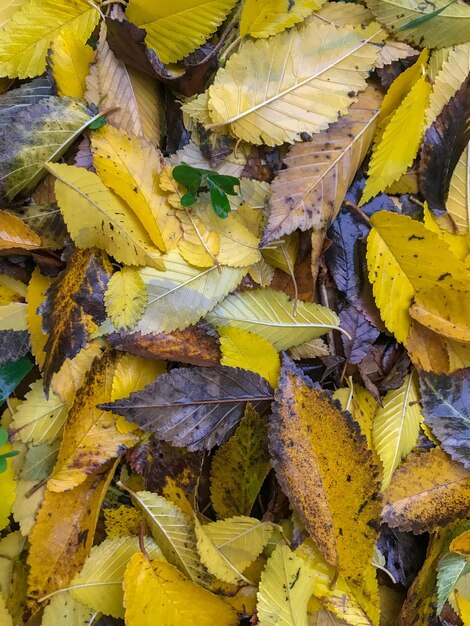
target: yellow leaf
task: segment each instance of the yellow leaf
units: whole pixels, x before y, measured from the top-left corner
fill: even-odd
[[[6,534],[0,541],[0,558],[2,562],[2,566],[0,569],[0,589],[12,613],[13,611],[12,601],[18,590],[15,583],[18,581],[18,569],[24,571],[24,566],[21,561],[21,556],[26,544],[26,539],[21,535],[20,531],[16,531]],[[19,609],[18,613],[22,615],[25,606],[14,607]]]
[[[383,519],[389,526],[416,533],[425,532],[433,532],[449,519],[455,520],[465,517],[468,513],[468,503],[470,496],[470,472],[454,461],[438,446],[425,453],[414,452],[410,454],[402,465],[396,472],[391,483],[384,495],[385,501]]]
[[[30,0],[15,12],[2,31],[2,43],[0,51],[0,76],[6,76],[22,78],[34,77],[43,73],[46,65],[46,55],[51,41],[57,35],[70,33],[84,42],[88,39],[99,20],[99,12],[84,0]]]
[[[119,261],[128,265],[149,265],[163,269],[159,251],[153,247],[144,228],[128,205],[107,189],[97,175],[82,168],[61,164],[48,164],[47,168],[56,178],[55,189],[57,200],[69,232],[75,243],[80,248],[96,247],[107,251]]]
[[[147,304],[147,293],[145,289],[145,285],[139,273],[133,268],[124,266],[121,270],[113,274],[108,284],[104,299],[107,314],[114,326],[118,329],[130,330],[135,326],[141,317]]]
[[[441,239],[447,243],[451,252],[459,259],[464,262],[470,252],[470,237],[468,233],[456,234],[448,213],[438,218],[435,217],[428,207],[427,203],[425,201],[424,208],[424,218],[423,222],[426,228],[437,234]],[[444,227],[449,227],[449,221],[451,224],[451,232]],[[444,218],[445,222],[441,219]]]
[[[401,176],[412,163],[417,154],[424,131],[425,110],[428,103],[431,87],[424,74],[415,84],[396,110],[384,131],[379,143],[375,146],[368,169],[368,178],[360,202],[363,204],[382,191]]]
[[[44,300],[46,291],[51,286],[51,280],[47,277],[41,274],[39,267],[36,267],[33,272],[27,290],[26,298],[27,306],[27,318],[30,341],[32,352],[39,367],[42,368],[46,356],[44,349],[47,339],[47,335],[43,333],[42,324],[42,318],[37,309]]]
[[[102,110],[107,110],[106,119],[107,123],[117,128],[136,136],[141,136],[158,146],[160,142],[160,122],[159,118],[163,107],[155,81],[152,77],[141,73],[116,58],[112,52],[106,40],[107,30],[103,20],[101,27],[95,60],[86,79],[86,86],[85,99],[94,104]],[[117,9],[116,5],[113,10]]]
[[[0,474],[0,530],[3,530],[8,524],[11,511],[16,498],[16,488],[15,473],[12,462],[12,458],[6,459],[7,467],[5,471]],[[9,443],[0,446],[0,455],[8,453],[12,450],[12,445]]]
[[[280,370],[280,361],[278,353],[274,348],[267,340],[260,336],[241,328],[226,326],[218,329],[222,356],[220,363],[231,367],[238,367],[258,373],[270,383],[271,387],[276,388]]]
[[[383,130],[388,124],[396,111],[412,88],[423,75],[423,71],[429,58],[429,51],[424,49],[415,63],[397,76],[397,77],[390,86],[385,95],[382,104],[378,120],[378,129],[380,132],[379,137],[381,137]]]
[[[220,580],[230,583],[236,583],[242,580],[247,580],[243,574],[244,570],[259,556],[270,538],[273,528],[272,524],[268,522],[262,522],[257,519],[243,516],[239,516],[203,525],[196,521],[197,546],[202,562],[211,574]]]
[[[299,249],[300,240],[299,231],[294,231],[279,241],[262,250],[262,256],[270,265],[292,275],[294,270],[295,263]],[[302,144],[295,144],[291,149],[291,153],[294,147]],[[271,209],[273,207],[271,199]]]
[[[446,204],[447,211],[452,218],[458,229],[458,232],[467,233],[470,231],[470,212],[469,208],[470,204],[470,167],[469,146],[467,145],[460,158],[454,170],[449,186],[449,191]]]
[[[93,547],[82,569],[73,579],[69,587],[71,595],[83,604],[100,613],[118,618],[124,618],[123,597],[122,585],[126,568],[132,556],[140,551],[138,537],[121,537],[113,539],[106,539],[97,546]],[[143,542],[146,552],[150,558],[155,559],[163,558],[159,549],[151,538],[146,537]]]
[[[22,302],[12,302],[2,306],[0,306],[0,330],[14,330],[16,331],[27,330],[26,304]]]
[[[175,626],[181,624],[192,624],[200,626],[236,626],[239,622],[236,612],[221,599],[187,579],[172,565],[163,561],[149,562],[139,551],[130,560],[124,576],[124,594],[125,620],[127,626],[154,626],[157,615],[159,626]]]
[[[181,224],[182,235],[178,242],[178,249],[182,257],[189,263],[197,267],[211,267],[218,263],[217,256],[220,250],[220,238],[218,233],[210,230],[197,215],[186,210],[177,216]]]
[[[53,375],[52,382],[52,388],[55,394],[70,408],[72,405],[77,391],[81,386],[87,373],[95,359],[102,354],[102,346],[100,340],[95,340],[86,347],[81,350],[74,358],[65,360],[59,371]]]
[[[106,185],[126,201],[146,230],[153,243],[163,251],[167,248],[169,238],[164,236],[166,232],[174,230],[179,227],[177,218],[169,214],[171,210],[163,193],[158,193],[158,188],[156,180],[161,169],[161,156],[152,144],[142,138],[134,137],[125,131],[116,129],[108,124],[92,134],[92,143],[93,161],[98,174]]]
[[[50,56],[50,63],[54,80],[56,81],[58,96],[68,96],[83,99],[85,88],[85,80],[88,73],[89,67],[94,55],[93,47],[86,45],[85,41],[78,37],[71,31],[66,31],[59,34],[52,42]]]
[[[5,274],[0,274],[0,305],[8,304],[12,302],[22,302],[26,296],[27,288],[24,283]]]
[[[77,393],[65,427],[63,442],[52,475],[47,484],[49,490],[56,492],[66,491],[81,484],[87,477],[111,459],[119,456],[128,448],[137,443],[137,438],[130,433],[118,433],[114,415],[97,407],[101,404],[110,401],[116,361],[111,355],[105,354],[101,359],[95,361],[82,386]]]
[[[370,86],[358,98],[357,102],[352,105],[347,114],[325,130],[312,136],[312,141],[295,143],[283,161],[288,168],[279,171],[271,186],[273,194],[269,201],[270,216],[263,238],[263,244],[297,228],[304,230],[312,227],[316,230],[327,228],[339,209],[349,186],[372,141],[382,95],[378,89]],[[269,249],[262,252],[268,262],[272,263]]]
[[[269,287],[271,284],[274,277],[275,269],[266,262],[263,256],[257,263],[251,265],[248,271],[250,278],[261,287]]]
[[[379,405],[370,392],[365,388],[355,383],[351,388],[339,388],[333,395],[334,399],[339,400],[342,410],[349,411],[355,420],[359,424],[362,434],[367,437],[368,446],[372,451],[374,447],[372,437],[373,419]]]
[[[314,574],[307,564],[291,550],[287,545],[279,544],[269,559],[261,577],[257,599],[257,613],[260,626],[307,626],[307,606],[314,587]]]
[[[4,0],[0,9],[0,26],[2,29],[11,18],[27,0]]]
[[[270,468],[266,425],[251,405],[247,405],[245,413],[234,435],[217,449],[212,459],[210,485],[212,503],[218,518],[225,518],[237,515],[249,515],[258,494]]]
[[[449,549],[450,551],[467,556],[470,556],[470,530],[466,530],[466,531],[454,538],[451,543]]]
[[[148,306],[134,330],[143,334],[164,332],[169,333],[175,330],[182,330],[197,322],[229,293],[237,287],[246,272],[246,268],[234,268],[214,266],[206,269],[199,269],[187,263],[177,251],[172,251],[164,257],[166,271],[160,271],[149,267],[139,270],[145,284],[148,296]]]
[[[420,423],[423,419],[419,404],[419,398],[418,385],[415,374],[406,376],[402,384],[398,389],[389,391],[382,400],[382,406],[379,406],[373,419],[373,437],[374,447],[382,461],[383,473],[382,490],[386,489],[390,482],[394,471],[416,444],[419,436]]]
[[[119,360],[116,367],[113,379],[111,397],[112,401],[128,397],[131,392],[138,391],[144,389],[146,385],[154,381],[158,376],[166,371],[166,363],[161,360],[140,358],[131,354],[124,354]],[[129,422],[122,416],[118,416],[116,424],[117,430],[122,433],[130,432],[137,429],[138,426]]]
[[[4,596],[0,591],[0,626],[14,626],[12,618],[6,606]]]
[[[298,0],[292,5],[286,0],[252,0],[248,0],[244,3],[240,23],[240,35],[243,37],[249,34],[253,37],[258,38],[265,38],[278,33],[302,21],[314,11],[320,8],[324,0]]]
[[[200,560],[197,550],[194,523],[177,505],[165,498],[149,491],[140,491],[135,493],[126,488],[129,492],[138,508],[142,511],[153,537],[167,560],[178,568],[188,578],[198,584],[206,584],[207,574]]]
[[[60,626],[84,626],[90,623],[94,618],[95,613],[90,609],[81,603],[74,599],[70,593],[66,591],[62,591],[54,596],[44,610],[41,626],[56,626],[60,623]]]
[[[300,558],[306,561],[314,576],[313,598],[318,599],[325,608],[351,626],[363,626],[371,624],[377,626],[379,622],[380,610],[378,596],[372,600],[366,597],[360,587],[352,583],[337,573],[336,569],[325,561],[312,539],[308,537],[295,551]]]
[[[17,248],[27,250],[40,248],[41,244],[40,238],[21,218],[0,209],[0,250],[7,250]]]
[[[215,126],[227,125],[231,134],[252,143],[258,144],[279,145],[285,142],[293,143],[300,132],[319,132],[346,113],[353,100],[353,95],[366,88],[365,79],[375,62],[378,48],[369,42],[379,37],[379,29],[374,27],[372,34],[364,39],[350,27],[337,27],[333,24],[323,25],[312,22],[279,34],[274,40],[244,40],[237,53],[232,54],[223,70],[219,70],[209,90],[209,111]]]
[[[458,607],[459,615],[463,623],[463,626],[470,626],[470,598],[467,598],[457,591],[456,590],[455,594]]]
[[[109,508],[104,511],[105,525],[107,538],[112,539],[129,536],[137,536],[140,531],[140,524],[144,521],[141,512],[130,506],[123,505],[110,509]]]
[[[468,313],[468,300],[470,293],[470,281],[464,282],[454,281],[451,286],[442,286],[438,284],[428,290],[417,293],[414,302],[409,310],[410,315],[420,323],[435,332],[451,339],[462,342],[470,342],[470,321]]]
[[[30,549],[28,556],[29,574],[29,595],[33,601],[57,590],[66,587],[76,572],[83,564],[93,544],[96,525],[104,497],[115,470],[116,464],[108,464],[96,473],[88,478],[79,486],[67,492],[58,494],[47,490],[45,500],[39,512],[36,523],[29,537]]]
[[[286,359],[282,366],[274,413],[269,422],[269,438],[272,463],[281,486],[328,563],[337,567],[342,575],[362,588],[365,596],[375,601],[378,591],[372,559],[378,532],[372,527],[380,512],[378,469],[365,438],[349,413],[340,412],[327,393],[314,387],[312,382],[291,362]]]
[[[44,499],[46,487],[44,486],[38,488],[38,480],[27,480],[20,478],[17,483],[16,494],[16,500],[13,506],[12,511],[14,519],[19,525],[22,536],[28,536],[33,528],[38,511]],[[33,492],[29,493],[31,489]]]
[[[404,343],[409,333],[410,327],[409,309],[415,292],[432,289],[437,282],[444,286],[452,284],[456,280],[466,280],[467,271],[463,263],[451,254],[447,244],[437,235],[426,229],[424,225],[408,217],[381,210],[373,216],[371,220],[373,227],[367,240],[367,260],[370,280],[373,286],[374,298],[387,329],[393,333],[398,341]]]
[[[163,63],[172,63],[182,59],[202,45],[212,33],[216,31],[235,4],[237,0],[177,0],[161,2],[157,4],[149,0],[130,0],[126,12],[128,19],[135,24],[146,31],[146,44],[155,51]]]
[[[249,331],[262,337],[271,343],[276,350],[283,350],[304,343],[325,333],[332,328],[338,328],[339,321],[337,315],[329,309],[320,305],[301,301],[297,302],[297,309],[294,315],[294,304],[286,294],[266,288],[251,291],[237,292],[228,296],[206,316],[207,320],[218,328],[228,325]]]

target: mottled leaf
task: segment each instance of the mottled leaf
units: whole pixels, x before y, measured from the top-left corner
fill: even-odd
[[[30,348],[29,333],[26,331],[0,330],[0,367],[11,361],[16,361],[27,354]]]

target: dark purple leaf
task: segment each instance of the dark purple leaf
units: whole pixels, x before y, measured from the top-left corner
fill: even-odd
[[[273,392],[266,380],[251,371],[223,366],[216,366],[207,368],[179,368],[159,376],[155,382],[146,386],[144,390],[131,393],[129,397],[115,402],[101,405],[100,408],[114,412],[137,424],[144,430],[155,433],[158,439],[169,441],[174,445],[187,447],[191,451],[209,449],[221,443],[241,419],[248,401],[260,413],[267,409],[273,397]]]
[[[420,191],[428,203],[431,210],[437,213],[442,213],[446,211],[446,203],[451,177],[462,153],[470,140],[470,75],[445,106],[438,117],[427,131],[422,144],[419,177]]]
[[[29,333],[26,331],[0,330],[0,366],[4,365],[10,361],[15,361],[26,355],[29,350]]]
[[[343,343],[345,355],[348,362],[354,365],[360,363],[367,355],[371,347],[378,337],[380,333],[365,317],[362,312],[357,309],[352,305],[348,305],[340,314],[340,324],[342,328],[348,332],[352,339],[351,340],[344,335],[341,336]]]
[[[465,468],[470,469],[470,367],[456,372],[450,375],[440,375],[424,371],[420,373],[420,381],[421,401],[425,422],[439,440],[443,449],[455,460],[463,464]]]

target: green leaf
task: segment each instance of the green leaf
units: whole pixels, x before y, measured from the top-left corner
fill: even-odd
[[[210,191],[210,195],[212,206],[215,212],[219,217],[223,219],[227,217],[231,210],[230,204],[226,194],[219,189],[212,181],[211,179],[208,179],[208,183]]]
[[[190,192],[195,196],[202,182],[203,175],[208,171],[204,170],[200,170],[184,163],[182,163],[173,168],[172,174],[174,179],[179,183],[187,187]]]
[[[467,562],[465,556],[453,553],[449,553],[441,559],[438,566],[437,585],[437,616],[441,612],[445,603],[460,577],[470,572],[470,563]]]
[[[89,129],[94,130],[96,130],[100,128],[106,124],[106,120],[105,116],[102,115],[89,124]]]
[[[193,205],[196,201],[197,200],[196,196],[190,193],[187,193],[182,196],[180,201],[182,206],[184,207],[188,207]]]
[[[23,357],[17,361],[11,362],[0,368],[0,403],[4,402],[33,367],[33,362],[27,357]]]
[[[3,446],[8,440],[8,433],[6,429],[2,428],[0,428],[0,446]]]

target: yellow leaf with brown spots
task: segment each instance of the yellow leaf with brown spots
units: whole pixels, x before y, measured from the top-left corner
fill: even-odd
[[[39,367],[42,368],[46,356],[44,349],[47,339],[47,335],[43,332],[42,325],[42,317],[38,312],[38,308],[44,300],[46,292],[51,284],[50,278],[42,275],[40,269],[36,267],[31,277],[27,290],[26,298],[27,306],[27,316],[28,328],[30,335],[30,343],[32,352]]]
[[[29,536],[30,548],[27,562],[30,568],[29,577],[29,595],[34,605],[42,597],[66,586],[83,564],[92,547],[96,525],[103,499],[114,473],[116,465],[109,463],[74,489],[60,494],[47,490],[44,502],[39,512],[34,528]]]
[[[359,586],[366,597],[374,601],[378,592],[372,561],[380,513],[380,485],[378,468],[357,423],[349,413],[340,411],[327,393],[316,386],[286,357],[282,367],[273,416],[269,423],[269,437],[272,463],[281,486],[328,563],[338,568],[341,575]]]
[[[73,250],[68,260],[66,268],[47,291],[45,300],[39,310],[43,320],[43,331],[49,335],[44,348],[46,355],[44,363],[44,386],[48,390],[53,374],[59,370],[66,358],[73,358],[88,342],[88,337],[97,327],[95,321],[99,323],[105,320],[104,303],[104,295],[109,278],[112,273],[112,267],[105,253],[95,249]]]
[[[80,351],[74,358],[65,360],[59,371],[53,375],[51,386],[55,394],[70,408],[72,405],[77,391],[81,386],[87,373],[95,359],[101,355],[103,346],[101,340],[94,340],[87,346]]]
[[[392,482],[384,494],[385,504],[383,511],[383,520],[390,526],[405,531],[411,531],[415,533],[432,532],[438,529],[448,521],[463,518],[468,515],[470,496],[470,471],[451,459],[441,448],[437,447],[427,452],[412,452],[394,475]]]
[[[116,416],[97,407],[97,405],[111,401],[113,381],[118,359],[108,352],[100,359],[95,360],[82,386],[77,393],[64,430],[64,437],[57,462],[47,486],[51,491],[62,492],[73,488],[85,481],[87,477],[111,459],[118,457],[138,441],[137,437],[130,433],[120,433],[116,426]]]

